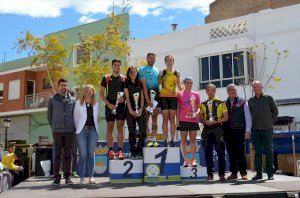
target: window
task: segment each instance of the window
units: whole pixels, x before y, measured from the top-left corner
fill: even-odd
[[[4,87],[3,83],[0,83],[0,105],[4,104],[3,103],[3,91]]]
[[[247,64],[248,78],[250,82],[254,81],[254,65],[253,67],[254,63],[254,54],[249,52],[247,52]]]
[[[234,82],[237,85],[244,84],[246,81],[246,79],[251,80],[254,78],[253,71],[254,71],[253,66],[253,56],[250,52],[244,51],[240,51],[236,52],[223,54],[207,57],[200,58],[200,73],[201,71],[200,78],[200,89],[205,89],[205,87],[208,83],[212,83],[216,85],[216,87],[225,87]],[[245,55],[248,58],[244,58]]]
[[[43,89],[51,89],[52,87],[49,79],[44,78],[43,81]]]
[[[79,43],[77,46],[76,44],[75,50],[73,52],[73,66],[76,66],[82,62],[87,62],[89,61],[89,57],[87,52],[85,52],[83,48]]]
[[[12,100],[19,99],[20,97],[20,81],[19,79],[17,80],[9,81],[9,87],[8,100]]]

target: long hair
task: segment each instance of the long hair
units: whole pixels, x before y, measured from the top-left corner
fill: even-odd
[[[94,85],[86,85],[82,88],[79,98],[80,104],[83,105],[86,97],[86,92],[88,88],[89,90],[89,88],[93,90],[93,95],[91,100],[91,104],[94,105],[96,102],[96,98],[95,96],[96,92],[94,87],[92,86]]]
[[[131,81],[130,72],[132,71],[136,71],[137,73],[136,79],[135,80],[135,84],[140,87],[141,87],[139,77],[137,68],[133,66],[130,66],[127,71],[126,74],[127,80],[130,81]]]

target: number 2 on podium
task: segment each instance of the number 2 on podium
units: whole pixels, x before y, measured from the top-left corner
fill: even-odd
[[[123,165],[124,166],[125,166],[129,165],[129,167],[124,173],[122,176],[123,177],[130,177],[133,175],[129,175],[129,172],[132,170],[133,166],[133,162],[131,161],[125,161]]]

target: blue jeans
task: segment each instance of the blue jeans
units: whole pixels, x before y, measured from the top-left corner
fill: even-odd
[[[80,177],[80,178],[84,178],[85,174],[86,166],[88,171],[87,176],[92,177],[94,172],[95,160],[95,149],[97,145],[98,138],[98,134],[95,128],[91,128],[91,129],[84,128],[76,137],[79,151],[79,164],[78,169],[79,167],[78,173]]]

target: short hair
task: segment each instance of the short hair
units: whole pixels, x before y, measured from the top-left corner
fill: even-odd
[[[13,141],[12,143],[9,143],[8,147],[7,145],[8,148],[15,147],[15,143]]]
[[[212,89],[216,90],[216,85],[215,85],[211,83],[210,83],[206,85],[205,90],[209,89],[210,88],[214,88]]]
[[[152,52],[151,52],[147,54],[147,58],[152,55],[156,57],[156,54]]]
[[[254,84],[260,84],[262,87],[262,85],[261,81],[257,80],[254,80],[251,84],[252,87]]]
[[[59,86],[61,82],[68,82],[66,79],[62,78],[60,79],[59,79],[58,84]]]
[[[19,151],[15,151],[14,153],[17,158],[20,159],[23,157],[22,153]]]
[[[227,91],[228,91],[230,87],[235,87],[233,88],[237,89],[237,86],[236,85],[232,83],[233,84],[229,84],[227,87]]]
[[[112,61],[112,65],[117,62],[119,62],[121,65],[121,60],[119,59],[113,59]]]
[[[172,59],[174,63],[174,57],[172,55],[168,55],[167,56],[166,55],[164,59],[165,63],[168,57]]]

